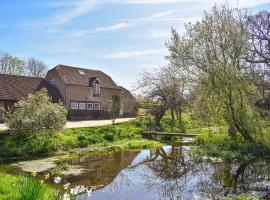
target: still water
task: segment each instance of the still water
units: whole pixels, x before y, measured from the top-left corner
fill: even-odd
[[[144,150],[139,152],[129,151],[119,151],[108,154],[99,154],[88,156],[82,156],[78,159],[67,161],[69,164],[79,170],[69,173],[62,174],[62,183],[71,183],[71,187],[78,185],[82,185],[95,188],[90,197],[83,195],[78,199],[101,200],[168,200],[181,199],[188,200],[198,196],[204,199],[218,199],[222,196],[234,193],[250,193],[254,191],[258,192],[266,199],[270,197],[270,162],[267,160],[257,159],[253,159],[243,163],[233,163],[206,161],[195,161],[190,154],[191,147],[178,144],[171,144],[159,149],[151,150]],[[13,169],[14,173],[22,169],[18,166]],[[61,190],[60,185],[53,185],[56,189]],[[40,173],[47,173],[45,171]]]

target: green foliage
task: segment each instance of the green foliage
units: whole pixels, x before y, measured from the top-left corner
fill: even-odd
[[[195,156],[200,159],[204,156],[217,157],[230,161],[241,160],[247,160],[253,157],[257,157],[269,155],[270,151],[270,145],[266,145],[260,142],[247,142],[242,136],[238,135],[232,137],[225,134],[214,134],[208,133],[210,134],[203,134],[197,137],[196,140],[197,148],[196,146],[193,152]]]
[[[114,119],[118,117],[120,113],[121,101],[121,100],[120,96],[116,95],[113,95],[112,98],[112,103],[111,114],[111,118]]]
[[[259,195],[255,194],[256,195],[246,194],[242,194],[237,196],[232,197],[222,198],[224,200],[263,200],[263,198],[260,198]]]
[[[5,113],[4,117],[6,122],[10,129],[27,132],[31,134],[35,134],[40,132],[44,130],[51,130],[53,131],[62,129],[66,122],[66,118],[67,112],[62,104],[55,104],[51,103],[50,98],[45,89],[32,94],[15,104],[15,109],[9,111]]]
[[[23,75],[24,71],[24,61],[21,59],[17,57],[12,56],[8,53],[4,52],[5,53],[0,52],[0,60],[1,66],[0,73],[3,74],[21,75]]]
[[[54,136],[50,133],[46,132],[42,134],[38,135],[34,135],[30,137],[26,134],[20,132],[20,134],[13,135],[1,138],[0,141],[0,158],[12,156],[25,156],[46,154],[52,152],[56,150],[56,144],[55,146]]]
[[[68,164],[68,163],[61,161],[60,161],[56,163],[58,164],[57,165],[53,170],[54,173],[62,173],[60,172],[65,171],[69,169],[71,165]]]
[[[46,185],[39,182],[32,177],[21,175],[17,177],[5,174],[0,174],[0,182],[6,184],[0,184],[0,199],[3,200],[11,200],[9,199],[16,200],[60,200],[60,196],[56,195],[54,191]]]
[[[182,114],[182,119],[180,123],[178,120],[172,120],[172,118],[168,111],[164,116],[161,121],[161,126],[164,131],[169,132],[177,132],[186,133],[188,129],[192,129],[192,128],[196,127],[195,121],[194,121],[190,115],[186,114]]]
[[[135,121],[108,126],[92,128],[79,128],[69,129],[55,133],[49,132],[44,132],[38,135],[33,135],[30,137],[22,132],[19,134],[17,134],[0,138],[0,158],[4,158],[22,156],[30,156],[44,154],[52,154],[57,151],[64,151],[69,150],[72,148],[93,147],[102,146],[109,146],[113,144],[118,144],[122,145],[121,142],[122,140],[126,145],[126,140],[131,142],[135,140],[141,141],[143,146],[144,141],[141,138],[141,133],[145,128],[144,121],[137,120]],[[154,143],[152,140],[150,143]],[[128,145],[124,146],[128,147]]]

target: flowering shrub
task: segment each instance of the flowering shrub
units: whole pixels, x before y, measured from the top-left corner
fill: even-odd
[[[6,122],[10,129],[21,131],[27,131],[31,133],[36,133],[40,132],[44,130],[58,130],[62,129],[66,122],[67,111],[61,103],[57,104],[51,103],[50,97],[48,96],[47,92],[44,88],[43,90],[37,92],[33,94],[31,94],[27,97],[15,104],[14,110],[10,110],[4,113],[4,117]]]

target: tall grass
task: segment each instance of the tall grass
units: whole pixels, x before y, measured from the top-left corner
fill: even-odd
[[[50,188],[46,185],[40,182],[32,177],[24,175],[21,175],[17,177],[12,176],[7,174],[2,174],[1,172],[0,177],[0,199],[3,200],[60,200],[60,196],[59,196]]]

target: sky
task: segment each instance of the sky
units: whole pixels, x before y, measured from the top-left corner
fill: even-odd
[[[170,30],[172,26],[181,34],[184,30],[184,24],[190,22],[195,22],[201,19],[202,14],[204,10],[208,10],[216,4],[221,5],[225,4],[230,7],[247,8],[255,12],[262,10],[266,10],[270,11],[270,0],[0,0],[0,51],[4,51],[21,58],[33,57],[41,60],[47,65],[49,69],[59,64],[63,64],[85,68],[96,69],[101,70],[111,76],[116,83],[129,89],[133,89],[139,75],[144,69],[149,70],[167,64],[164,58],[168,53],[164,43],[170,39]]]

